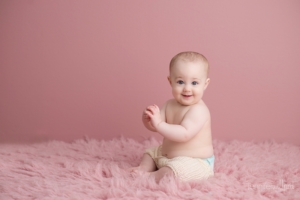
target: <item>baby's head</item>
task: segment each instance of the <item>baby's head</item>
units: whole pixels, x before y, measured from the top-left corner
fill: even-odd
[[[174,97],[180,104],[185,105],[192,105],[197,103],[201,100],[205,90],[209,84],[210,80],[208,77],[209,69],[209,65],[207,59],[203,55],[196,52],[181,52],[172,58],[169,68],[170,72],[168,79],[172,88],[172,92]]]
[[[176,55],[171,59],[169,67],[170,74],[173,67],[176,63],[176,62],[182,60],[180,61],[191,62],[198,62],[202,63],[206,72],[206,76],[208,77],[209,71],[209,64],[207,58],[203,55],[199,53],[190,51],[186,51],[188,52],[182,52]]]

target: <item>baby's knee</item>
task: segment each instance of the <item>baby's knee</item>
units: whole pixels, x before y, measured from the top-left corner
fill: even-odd
[[[163,167],[158,170],[159,171],[163,174],[166,175],[170,176],[173,175],[174,175],[174,174],[173,170],[169,167],[165,166],[167,167]]]
[[[158,170],[154,172],[153,173],[155,180],[157,183],[163,178],[167,176],[170,177],[170,176],[174,176],[173,170],[171,168],[167,167],[163,167]]]

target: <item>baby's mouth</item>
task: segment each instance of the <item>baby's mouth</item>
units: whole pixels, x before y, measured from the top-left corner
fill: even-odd
[[[183,97],[191,97],[193,95],[186,95],[182,94]]]

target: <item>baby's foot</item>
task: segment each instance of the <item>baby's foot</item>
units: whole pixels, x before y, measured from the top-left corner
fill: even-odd
[[[145,175],[149,175],[150,173],[145,171],[142,167],[138,166],[139,167],[133,167],[126,170],[130,173],[130,175],[133,177],[141,176]]]

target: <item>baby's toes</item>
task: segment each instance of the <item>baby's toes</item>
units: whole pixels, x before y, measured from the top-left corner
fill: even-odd
[[[140,176],[141,172],[139,168],[140,167],[133,167],[127,170],[129,173],[131,177],[135,178],[139,176]]]

